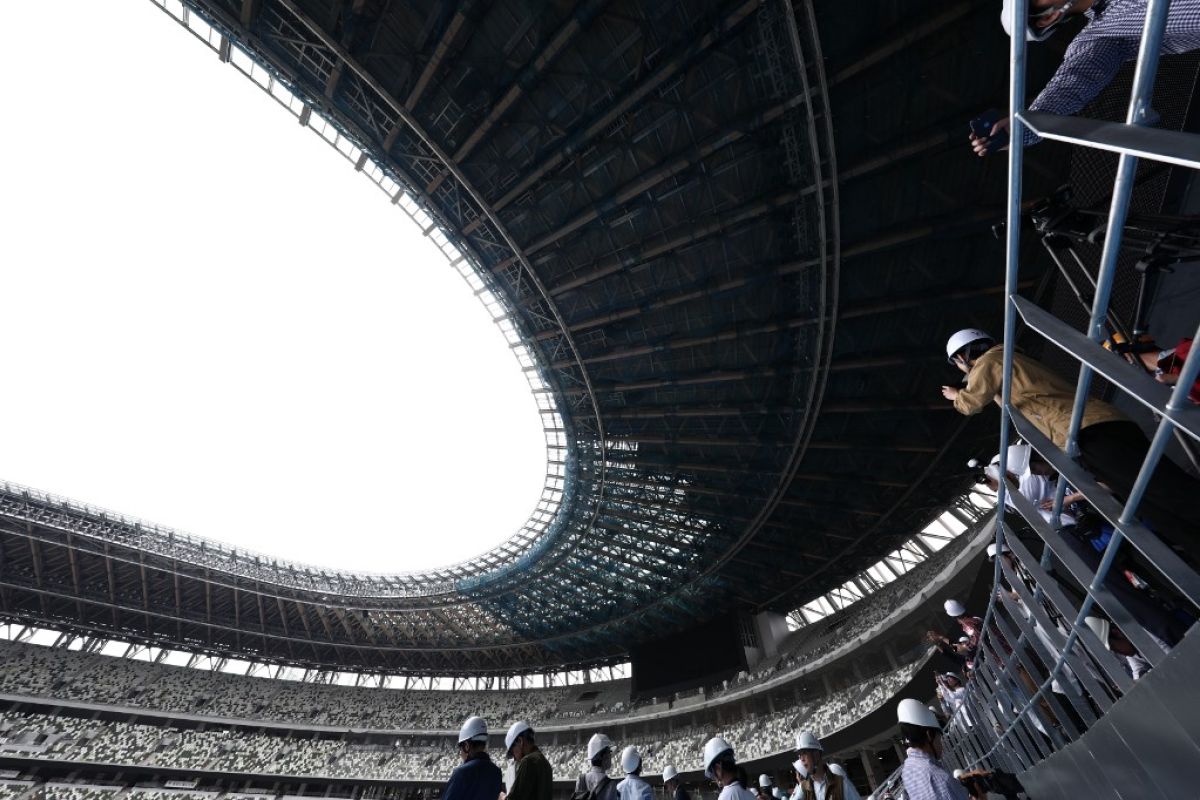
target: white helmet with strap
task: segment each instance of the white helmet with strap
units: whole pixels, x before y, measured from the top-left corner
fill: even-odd
[[[589,763],[598,757],[604,750],[613,748],[613,741],[603,733],[596,733],[589,739],[587,747],[587,755]]]
[[[1016,444],[1008,446],[1006,468],[1008,472],[1019,478],[1027,472],[1031,463],[1032,449],[1028,444]],[[1000,454],[995,454],[983,472],[993,480],[999,481],[999,468]]]
[[[488,740],[488,732],[486,723],[480,716],[470,716],[461,726],[458,738],[458,745],[467,742],[479,742],[486,743]]]
[[[712,768],[713,764],[722,756],[726,754],[733,758],[734,752],[732,745],[721,736],[710,738],[706,743],[703,750],[703,765],[705,777],[710,780],[714,779]]]
[[[969,328],[960,330],[951,335],[947,341],[946,348],[946,355],[949,362],[953,363],[955,355],[970,344],[981,341],[995,342],[995,338],[981,329]]]
[[[934,713],[925,705],[914,699],[908,698],[901,700],[897,707],[897,722],[909,724],[920,727],[940,730],[941,725]]]
[[[1067,19],[1067,13],[1075,3],[1075,0],[1065,0],[1045,9],[1041,9],[1034,13],[1028,13],[1029,0],[1003,0],[1001,15],[1001,23],[1007,35],[1012,36],[1012,27],[1011,22],[1014,3],[1019,2],[1026,7],[1026,41],[1037,42],[1044,41],[1050,37],[1058,26]],[[1062,13],[1061,17],[1052,24],[1045,27],[1039,27],[1033,24],[1036,19],[1049,17],[1055,13]]]
[[[678,772],[674,765],[669,764],[663,769],[662,778],[664,784],[676,779],[678,775]]]
[[[621,767],[624,773],[629,774],[635,773],[641,766],[642,762],[642,758],[637,747],[633,745],[628,745],[622,752],[620,758]]]
[[[506,755],[511,756],[511,752],[514,744],[521,735],[532,731],[532,726],[526,721],[519,721],[512,724],[508,730],[505,739],[505,749]]]
[[[759,777],[759,788],[769,788],[773,786],[773,782],[769,774],[761,774]]]
[[[818,738],[812,733],[807,730],[796,735],[796,751],[809,750],[824,751],[823,746]]]
[[[948,599],[944,601],[944,609],[948,616],[957,618],[966,614],[966,609],[961,602],[955,599]]]

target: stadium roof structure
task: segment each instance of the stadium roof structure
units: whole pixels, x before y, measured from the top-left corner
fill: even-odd
[[[327,140],[433,236],[498,321],[537,394],[551,457],[546,489],[525,530],[474,561],[422,573],[387,576],[337,574],[223,546],[9,486],[0,493],[0,612],[43,625],[264,660],[370,672],[479,675],[614,663],[635,643],[733,609],[787,611],[848,580],[950,508],[970,482],[962,463],[988,449],[995,426],[970,427],[938,395],[949,375],[941,351],[948,330],[998,319],[1002,254],[987,228],[1002,215],[1003,166],[976,162],[965,145],[965,122],[987,98],[1003,96],[1005,43],[993,9],[966,2],[905,2],[860,6],[765,0],[557,1],[503,0],[154,0],[157,4]]]

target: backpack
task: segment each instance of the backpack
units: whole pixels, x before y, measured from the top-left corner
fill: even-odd
[[[581,775],[575,790],[571,796],[571,800],[599,800],[603,796],[605,791],[613,779],[606,776],[599,782],[593,790],[586,789],[586,780]]]

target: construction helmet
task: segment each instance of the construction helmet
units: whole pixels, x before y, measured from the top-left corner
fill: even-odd
[[[954,672],[946,672],[943,677],[953,678],[959,682],[960,684],[964,683],[962,677],[958,674]]]
[[[727,754],[732,758],[734,754],[733,746],[722,737],[717,736],[710,739],[706,742],[703,751],[703,762],[704,774],[706,778],[712,780],[714,776],[711,769],[713,764],[721,757]]]
[[[668,765],[663,769],[662,778],[664,784],[677,778],[678,772],[674,766],[675,765]]]
[[[940,730],[941,726],[935,714],[927,707],[915,699],[907,698],[901,700],[897,708],[897,722],[909,724],[920,727],[936,729]]]
[[[987,557],[990,559],[994,559],[997,552],[997,547],[994,542],[989,544],[987,550]],[[1000,547],[1000,553],[1010,553],[1011,550],[1006,543]]]
[[[844,768],[839,763],[827,763],[827,767],[828,771],[839,776],[844,778],[848,777]]]
[[[773,782],[769,774],[761,774],[759,777],[759,788],[768,788],[773,786]]]
[[[627,774],[633,774],[639,769],[642,763],[642,759],[639,751],[635,745],[629,745],[621,752],[620,761],[622,770]]]
[[[963,616],[967,613],[965,608],[957,599],[949,599],[944,602],[944,608],[947,615],[957,618],[958,617]]]
[[[961,779],[964,774],[964,770],[960,769],[955,769],[952,773],[953,778],[957,780]]]
[[[815,750],[823,752],[824,748],[819,739],[811,732],[805,731],[796,735],[796,751],[807,750]]]
[[[480,716],[470,716],[462,725],[458,737],[458,745],[469,741],[486,743],[488,739],[488,732],[486,723]]]
[[[1026,444],[1016,444],[1008,447],[1007,454],[1007,471],[1018,477],[1024,475],[1029,468],[1033,448]],[[985,475],[995,480],[999,481],[999,466],[1000,456],[996,453],[984,471]]]
[[[775,787],[772,791],[772,796],[778,800],[782,800],[785,796],[783,791],[780,787]]]
[[[506,756],[511,756],[512,748],[516,741],[521,735],[532,731],[531,725],[526,721],[519,721],[512,724],[508,730],[505,739],[505,748]]]
[[[613,742],[604,733],[595,733],[589,740],[587,746],[587,755],[589,763],[599,756],[604,750],[613,748]]]
[[[1027,41],[1036,42],[1044,41],[1052,35],[1054,31],[1066,18],[1066,13],[1074,4],[1075,0],[1065,0],[1053,6],[1031,14],[1027,10],[1026,37]],[[1028,10],[1029,0],[1003,0],[1001,15],[1001,23],[1006,33],[1011,37],[1012,33],[1011,25],[1012,13],[1012,8],[1015,2],[1022,2]],[[1049,16],[1056,12],[1062,12],[1064,16],[1053,24],[1046,27],[1038,27],[1030,23],[1036,19]]]
[[[983,330],[968,328],[956,332],[947,340],[946,349],[947,360],[952,364],[955,356],[968,345],[981,341],[995,342],[994,338]]]

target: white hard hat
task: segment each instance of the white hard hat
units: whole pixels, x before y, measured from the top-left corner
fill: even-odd
[[[958,642],[961,643],[969,643],[970,639],[968,636],[964,635],[959,637]]]
[[[1026,22],[1026,41],[1037,42],[1044,41],[1050,37],[1062,20],[1044,28],[1039,28]],[[1007,35],[1012,36],[1011,24],[1012,7],[1015,0],[1002,0],[1001,23]],[[1046,9],[1040,10],[1041,15],[1058,11],[1065,12],[1074,4],[1074,0]],[[1028,6],[1028,0],[1021,0],[1024,5]]]
[[[987,558],[992,559],[995,557],[997,550],[996,544],[994,543],[989,544],[987,550]],[[1000,552],[1005,553],[1010,553],[1011,550],[1006,543],[1001,548]]]
[[[733,746],[723,738],[718,736],[708,740],[705,745],[703,751],[703,764],[705,777],[711,780],[714,778],[711,769],[714,762],[721,756],[727,753],[733,755]]]
[[[1111,624],[1109,621],[1095,616],[1089,616],[1085,618],[1085,623],[1100,640],[1106,649],[1111,649],[1109,642],[1109,635]]]
[[[949,599],[944,602],[944,607],[945,611],[949,616],[956,617],[962,616],[966,614],[966,609],[957,599]]]
[[[462,725],[458,737],[458,744],[468,741],[481,742],[487,742],[488,738],[488,732],[486,723],[480,716],[470,716]]]
[[[799,758],[792,763],[793,770],[802,778],[806,778],[808,775],[807,769]]]
[[[641,767],[642,759],[639,750],[633,745],[629,745],[621,752],[620,761],[622,769],[626,774],[631,774],[637,771]]]
[[[604,733],[595,733],[589,740],[587,746],[587,756],[590,763],[593,760],[605,750],[613,748],[613,743]]]
[[[796,735],[796,750],[815,750],[823,752],[823,746],[817,737],[812,732],[804,731]]]
[[[675,779],[678,775],[678,772],[674,766],[675,765],[667,765],[663,771],[662,778],[664,784]]]
[[[947,341],[946,348],[947,359],[952,362],[955,355],[965,347],[972,343],[983,340],[995,342],[994,338],[986,332],[979,329],[969,328],[955,332]]]
[[[921,704],[918,700],[907,698],[901,700],[897,708],[897,718],[899,722],[927,728],[940,729],[940,724],[934,713],[927,707]]]
[[[772,791],[772,796],[778,800],[782,800],[785,796],[783,790],[779,787],[774,787]]]
[[[512,724],[508,730],[505,739],[505,749],[506,755],[511,755],[511,751],[516,739],[524,733],[532,731],[531,725],[526,721],[519,721]]]
[[[945,672],[944,676],[956,679],[960,683],[964,683],[964,682],[961,676],[954,672]]]
[[[955,769],[952,774],[953,778],[957,780],[961,778],[965,773],[962,769]]]
[[[844,778],[848,777],[844,768],[839,763],[828,763],[827,766],[828,771]]]
[[[1008,447],[1006,470],[1019,477],[1025,474],[1029,468],[1033,448],[1026,444],[1016,444]],[[995,480],[999,480],[999,463],[1000,457],[997,453],[992,458],[988,466],[984,469],[985,475]]]
[[[767,788],[772,786],[773,782],[769,774],[761,774],[759,777],[759,784],[760,788]]]

